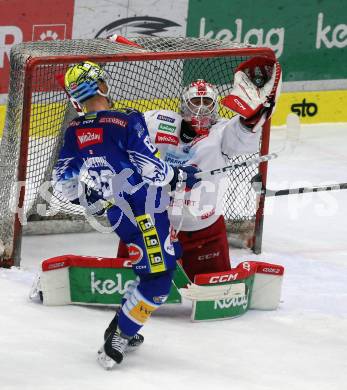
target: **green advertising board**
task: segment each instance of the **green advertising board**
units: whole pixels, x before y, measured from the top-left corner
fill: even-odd
[[[278,0],[274,2],[267,0],[221,0],[214,2],[207,0],[189,0],[189,6],[186,36],[207,38],[243,42],[270,47],[274,50],[282,65],[283,69],[284,81],[299,81],[341,79],[347,79],[347,0],[303,0],[296,2],[288,0]]]
[[[69,267],[69,273],[71,300],[74,303],[98,304],[105,305],[115,305],[120,304],[124,294],[127,290],[130,282],[130,284],[137,278],[131,268],[100,268],[78,267]],[[176,288],[173,285],[166,303],[181,303],[181,297]]]

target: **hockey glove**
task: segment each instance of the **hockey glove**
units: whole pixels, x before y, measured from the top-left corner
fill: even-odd
[[[275,105],[279,95],[281,87],[282,73],[280,64],[272,58],[258,56],[250,59],[240,64],[236,70],[233,88],[230,94],[221,100],[221,104],[239,114],[242,118],[240,119],[242,124],[249,129],[254,132],[258,131],[265,121],[270,118],[274,110]]]
[[[189,192],[195,185],[202,180],[199,178],[195,178],[195,174],[201,171],[197,167],[190,165],[185,166],[173,167],[174,175],[169,184],[171,187],[172,191],[176,190],[180,191],[184,189]]]

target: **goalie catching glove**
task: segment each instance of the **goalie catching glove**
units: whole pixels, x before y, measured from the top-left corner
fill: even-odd
[[[226,107],[237,113],[241,116],[241,123],[253,132],[256,132],[272,114],[281,89],[282,72],[280,64],[272,58],[258,56],[250,59],[240,64],[236,70],[233,88],[230,94],[221,100],[221,104]]]

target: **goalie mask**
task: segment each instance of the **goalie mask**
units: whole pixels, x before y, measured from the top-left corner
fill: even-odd
[[[218,115],[217,91],[212,84],[208,83],[201,79],[198,79],[185,88],[182,95],[181,104],[181,114],[184,120],[189,123],[197,135],[206,135],[213,124],[217,123]]]
[[[107,98],[109,101],[109,93],[110,89],[108,84],[109,76],[107,72],[99,65],[90,61],[84,61],[69,68],[66,73],[64,79],[64,83],[66,91],[76,103],[80,106],[87,100],[93,97],[97,94]],[[99,84],[100,81],[105,83],[107,88],[107,92],[101,92]]]

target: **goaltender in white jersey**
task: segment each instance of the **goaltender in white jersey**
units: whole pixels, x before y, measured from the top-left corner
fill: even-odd
[[[194,165],[203,171],[207,171],[226,166],[230,157],[257,152],[259,148],[260,132],[254,133],[241,124],[239,115],[230,120],[220,119],[210,127],[208,134],[196,136],[188,144],[183,141],[186,131],[182,129],[182,116],[178,113],[166,110],[155,110],[144,113],[151,140],[158,147],[162,159],[173,166]],[[205,180],[196,188],[184,193],[184,200],[177,191],[169,210],[170,220],[176,230],[183,231],[195,231],[203,229],[215,223],[222,213],[222,201],[225,190],[225,180],[219,175],[214,175]],[[185,206],[182,210],[183,202]]]
[[[215,86],[203,80],[193,81],[182,93],[180,113],[167,110],[153,110],[144,113],[151,140],[160,151],[161,158],[172,166],[193,165],[203,171],[224,167],[233,156],[253,153],[259,150],[259,144],[262,126],[271,115],[280,89],[281,71],[279,63],[264,57],[255,57],[239,65],[235,75],[233,88],[230,95],[221,100],[221,104],[239,114],[228,120],[218,117],[218,93]],[[225,176],[215,175],[203,180],[200,185],[188,192],[176,192],[169,209],[170,221],[178,232],[178,238],[183,248],[182,265],[192,281],[196,274],[226,271],[230,269],[229,249],[227,241],[222,202],[225,193],[227,181]],[[120,245],[118,255],[125,257],[124,246]]]

